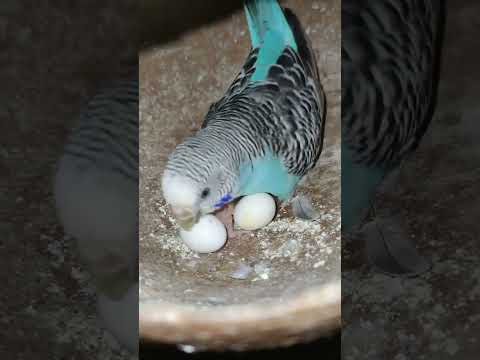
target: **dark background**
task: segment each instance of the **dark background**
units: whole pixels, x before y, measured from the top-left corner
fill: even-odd
[[[193,354],[187,354],[178,350],[173,346],[145,345],[140,347],[139,358],[143,360],[157,359],[160,354],[174,359],[196,359],[200,360],[215,359],[257,359],[274,358],[282,356],[286,358],[305,358],[309,356],[317,357],[322,359],[329,360],[340,359],[341,338],[339,334],[332,337],[323,339],[307,344],[298,345],[286,348],[282,348],[273,350],[269,350],[251,351],[239,353],[230,352],[218,353],[213,353],[209,352]]]

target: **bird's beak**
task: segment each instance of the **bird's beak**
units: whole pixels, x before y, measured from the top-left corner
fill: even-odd
[[[181,228],[188,231],[198,222],[199,218],[199,213],[195,212],[191,209],[187,208],[181,208],[183,209],[173,210],[173,213],[177,221],[177,222]]]

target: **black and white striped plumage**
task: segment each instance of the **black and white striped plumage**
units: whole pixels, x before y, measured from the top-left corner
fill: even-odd
[[[287,47],[275,65],[271,66],[266,80],[261,82],[250,82],[250,78],[255,70],[254,65],[259,49],[252,50],[243,69],[222,98],[211,106],[202,127],[207,135],[205,141],[209,143],[208,134],[211,129],[221,129],[229,137],[237,139],[238,153],[244,155],[241,161],[249,160],[262,155],[268,148],[282,158],[289,172],[302,177],[314,166],[322,150],[324,122],[324,96],[318,77],[315,62],[305,63],[292,48]]]
[[[356,161],[366,165],[385,167],[397,164],[407,154],[416,147],[429,124],[432,114],[435,96],[442,20],[442,0],[377,0],[367,1],[345,0],[342,3],[342,106],[343,144],[352,150]]]
[[[65,154],[80,162],[109,169],[133,181],[138,181],[138,81],[130,79],[116,82],[93,98],[82,112],[77,123],[70,136],[65,147]]]
[[[101,292],[113,298],[119,298],[132,283],[138,282],[138,83],[138,78],[116,82],[92,99],[81,113],[77,123],[67,140],[64,152],[59,162],[56,174],[54,188],[57,213],[66,233],[74,237],[82,258]]]

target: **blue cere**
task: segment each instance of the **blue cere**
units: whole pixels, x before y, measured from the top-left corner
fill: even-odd
[[[215,204],[214,205],[215,208],[220,208],[224,206],[226,204],[230,202],[233,198],[231,194],[224,194],[219,201]]]

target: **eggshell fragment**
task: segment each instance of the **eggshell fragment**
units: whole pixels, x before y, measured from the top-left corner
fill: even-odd
[[[236,206],[234,212],[234,217],[235,225],[244,230],[257,230],[269,224],[274,218],[276,211],[276,206],[275,201],[272,196],[266,193],[257,193],[257,194],[246,196],[241,199]]]
[[[196,224],[188,231],[180,228],[180,235],[185,244],[192,250],[201,253],[209,253],[214,252],[222,248],[226,241],[227,237],[226,229],[222,222],[212,215],[205,215],[199,219],[198,223]]]

